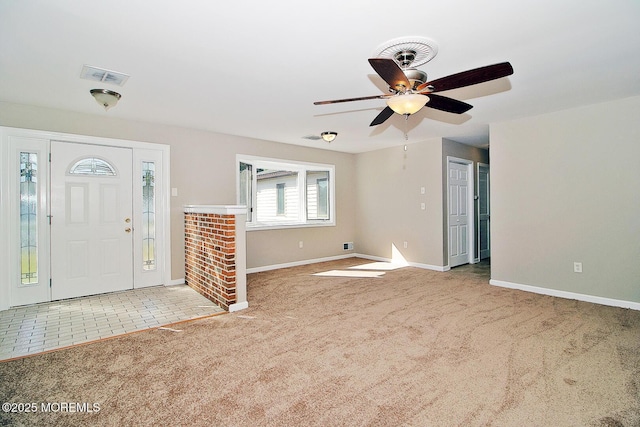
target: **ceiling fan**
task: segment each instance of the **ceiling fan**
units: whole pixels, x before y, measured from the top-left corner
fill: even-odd
[[[371,99],[386,99],[387,105],[369,125],[375,126],[383,123],[395,113],[408,116],[421,110],[424,106],[451,113],[461,114],[472,108],[470,104],[434,93],[477,84],[497,79],[513,74],[513,68],[509,62],[505,62],[473,69],[454,74],[427,82],[427,74],[410,66],[417,55],[415,51],[405,50],[395,53],[393,58],[382,57],[368,59],[370,64],[376,72],[389,86],[389,94],[384,94],[362,97],[314,102],[314,106]]]

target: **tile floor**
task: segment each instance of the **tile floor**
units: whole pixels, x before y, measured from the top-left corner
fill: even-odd
[[[186,285],[167,286],[159,286],[52,302],[14,308],[0,312],[0,360],[24,356],[77,344],[93,341],[131,332],[162,326],[177,322],[224,312],[225,311]]]

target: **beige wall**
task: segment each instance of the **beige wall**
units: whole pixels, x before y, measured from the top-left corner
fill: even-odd
[[[408,144],[406,152],[402,146],[359,154],[356,161],[357,181],[356,211],[358,215],[356,245],[356,252],[383,258],[392,258],[392,244],[398,249],[406,261],[431,267],[444,267],[448,265],[446,210],[447,156],[471,160],[475,171],[478,162],[489,163],[488,151],[444,139],[436,138],[423,142]],[[421,202],[426,204],[426,210],[420,209]],[[421,195],[421,187],[425,187],[425,194]],[[407,248],[403,248],[406,240]]]
[[[442,139],[437,138],[417,143],[407,144],[407,151],[401,146],[358,154],[356,158],[356,211],[357,219],[356,252],[383,258],[392,258],[392,245],[396,247],[407,261],[430,266],[443,266],[442,205]],[[425,203],[427,209],[421,210],[421,203]],[[421,194],[421,187],[425,187],[425,195]],[[402,247],[406,240],[407,248]]]
[[[622,300],[640,302],[640,166],[640,96],[622,100],[491,125],[492,278],[499,281]],[[160,125],[132,122],[19,105],[0,103],[0,125],[169,144],[171,148],[172,187],[178,188],[179,195],[171,199],[172,217],[173,280],[184,275],[182,208],[184,204],[235,204],[235,153],[336,165],[337,226],[249,232],[247,238],[247,267],[252,268],[343,255],[342,242],[355,241],[355,252],[385,258],[392,258],[394,245],[408,262],[430,266],[447,266],[444,198],[446,181],[443,171],[447,155],[485,162],[486,154],[450,141],[438,138],[397,147],[354,155]],[[582,262],[584,273],[572,273],[574,260]]]
[[[627,301],[640,302],[640,159],[640,96],[626,99],[492,125],[491,134],[492,279],[513,283]],[[583,274],[573,273],[573,261],[583,262]]]
[[[188,204],[236,204],[236,153],[318,163],[334,164],[336,176],[336,227],[304,228],[247,232],[247,268],[251,268],[298,261],[343,255],[343,243],[354,240],[355,235],[353,190],[355,155],[213,133],[170,126],[114,119],[96,115],[88,115],[16,104],[0,103],[0,126],[6,126],[167,144],[171,146],[171,188],[178,188],[178,196],[171,199],[172,279],[184,278],[183,205]],[[302,240],[304,244],[301,250],[297,243]]]

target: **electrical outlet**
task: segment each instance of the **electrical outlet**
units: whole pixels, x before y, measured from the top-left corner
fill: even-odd
[[[405,249],[408,247],[408,242],[406,241],[404,241],[403,246]]]
[[[303,241],[299,241],[299,248],[303,248]]]
[[[574,273],[582,273],[582,262],[574,262]]]

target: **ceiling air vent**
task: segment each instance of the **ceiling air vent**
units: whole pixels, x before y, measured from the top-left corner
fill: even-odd
[[[106,83],[120,86],[124,85],[129,77],[129,75],[122,73],[118,72],[87,65],[84,65],[82,69],[80,77],[84,79]]]
[[[302,137],[303,139],[314,140],[319,140],[322,138],[318,135],[307,135]]]

